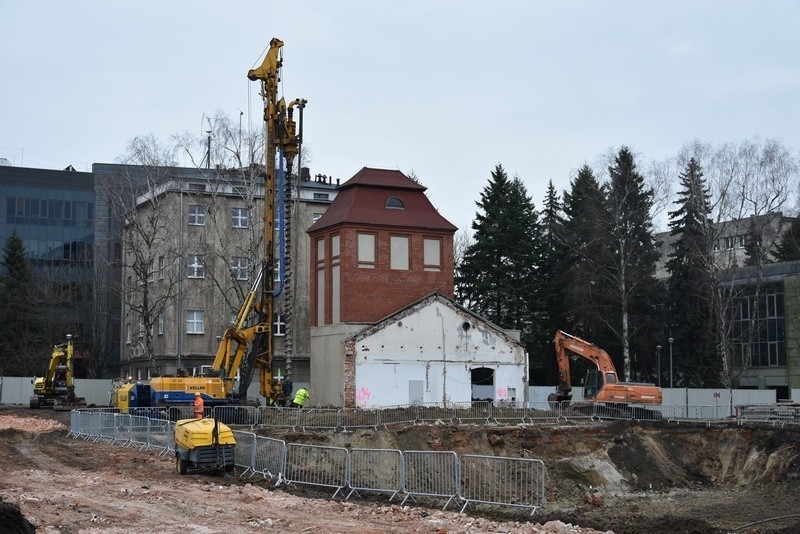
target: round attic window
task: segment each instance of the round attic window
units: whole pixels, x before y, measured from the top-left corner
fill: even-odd
[[[404,203],[400,198],[396,197],[389,197],[384,206],[388,209],[401,209],[401,210],[405,209]]]

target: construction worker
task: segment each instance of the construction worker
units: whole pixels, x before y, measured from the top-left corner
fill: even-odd
[[[202,419],[204,416],[204,401],[202,396],[199,392],[195,392],[195,396],[193,410],[195,418]]]
[[[298,390],[295,396],[291,406],[294,407],[302,408],[310,397],[310,393],[307,389],[303,387]]]

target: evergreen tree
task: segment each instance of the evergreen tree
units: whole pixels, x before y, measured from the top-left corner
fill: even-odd
[[[0,366],[4,367],[5,374],[22,376],[31,375],[42,370],[41,359],[45,349],[41,341],[40,317],[35,306],[36,294],[35,280],[30,265],[27,260],[23,241],[15,230],[8,238],[4,246],[4,253],[2,263],[3,273],[0,277],[0,337],[3,341],[0,345]]]
[[[709,193],[699,163],[692,157],[680,177],[681,190],[678,194],[677,209],[669,213],[670,235],[677,237],[666,266],[670,275],[667,299],[673,342],[673,385],[701,387],[711,387],[719,385],[721,366],[714,349],[713,306],[714,281],[711,274],[713,265]],[[664,383],[669,385],[669,378]]]
[[[617,334],[621,346],[625,381],[632,379],[631,359],[631,345],[646,329],[646,295],[650,294],[655,286],[655,264],[659,257],[659,252],[653,232],[651,209],[653,205],[653,191],[647,188],[643,177],[637,170],[632,152],[626,147],[621,147],[609,171],[610,179],[608,203],[611,216],[609,230],[609,245],[612,258],[604,267],[603,273],[609,285],[609,294],[616,311],[607,317],[607,323]]]
[[[524,186],[517,177],[510,181],[501,165],[497,165],[477,204],[479,210],[472,225],[474,240],[465,253],[458,284],[464,289],[462,303],[501,327],[521,330],[524,345],[528,347],[540,340],[542,336],[540,320],[542,305],[539,297],[540,287],[536,274],[540,263],[541,249],[541,232],[537,214]]]
[[[796,217],[793,221],[789,228],[784,231],[774,253],[775,260],[779,262],[800,260],[800,217]]]
[[[584,164],[571,184],[569,192],[565,192],[563,205],[564,221],[560,228],[560,242],[564,251],[563,263],[564,267],[564,311],[565,323],[559,327],[594,343],[612,353],[608,345],[609,337],[603,318],[609,311],[605,284],[599,283],[597,276],[599,267],[607,260],[607,230],[609,223],[609,216],[606,206],[606,191],[599,183],[588,166]]]
[[[557,378],[557,369],[550,344],[554,331],[566,328],[565,288],[566,284],[567,249],[563,239],[564,232],[563,227],[564,223],[562,205],[551,179],[548,184],[542,211],[542,258],[539,279],[542,286],[542,301],[544,305],[542,316],[542,323],[547,340],[533,354],[543,355],[541,361],[531,360],[531,367],[533,371],[541,370],[540,376],[535,377],[537,383],[553,383]]]

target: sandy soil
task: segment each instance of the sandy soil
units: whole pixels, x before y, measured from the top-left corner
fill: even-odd
[[[387,502],[386,495],[345,502],[328,500],[330,493],[299,486],[275,489],[269,482],[203,474],[177,475],[172,458],[136,450],[66,438],[69,413],[0,407],[0,523],[0,531],[26,532],[23,516],[41,533],[244,532],[280,531],[285,532],[422,532],[645,532],[649,534],[664,532],[800,532],[800,428],[660,425],[631,425],[623,423],[594,423],[559,427],[456,425],[398,425],[391,429],[348,432],[269,432],[271,436],[295,442],[408,450],[453,450],[460,453],[542,458],[548,470],[547,507],[530,522],[526,512],[514,508],[484,507],[469,510],[468,515],[415,504],[404,508]]]

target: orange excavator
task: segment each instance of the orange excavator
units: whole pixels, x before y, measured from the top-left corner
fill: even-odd
[[[662,401],[662,389],[654,384],[646,383],[620,382],[612,361],[607,352],[594,344],[561,331],[556,331],[554,341],[559,373],[559,382],[554,393],[550,394],[548,400],[551,404],[564,402],[568,405],[571,399],[570,353],[591,361],[595,367],[588,370],[584,382],[584,401],[609,404],[619,411],[625,414],[627,405],[632,404],[661,405]]]

